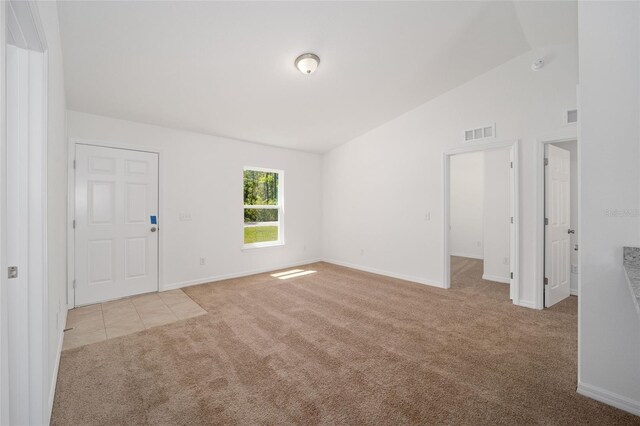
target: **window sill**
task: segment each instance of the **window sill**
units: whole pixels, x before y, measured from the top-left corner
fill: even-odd
[[[272,242],[266,242],[258,243],[244,244],[241,248],[242,251],[263,248],[274,247],[283,246],[285,245],[284,241],[274,241]]]

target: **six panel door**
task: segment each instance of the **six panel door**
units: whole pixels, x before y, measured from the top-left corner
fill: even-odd
[[[75,305],[80,306],[158,290],[158,225],[151,223],[151,217],[158,215],[158,154],[146,152],[77,144],[76,148],[75,211],[76,224],[75,233],[75,264],[76,272]]]

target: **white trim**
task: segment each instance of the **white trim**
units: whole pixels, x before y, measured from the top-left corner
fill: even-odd
[[[545,168],[544,170],[545,146],[547,144],[573,141],[578,141],[577,135],[576,126],[570,126],[565,129],[544,136],[536,139],[537,150],[536,161],[536,190],[537,194],[536,203],[536,240],[537,244],[534,277],[534,289],[535,299],[534,301],[536,309],[544,309],[544,249],[545,239],[544,218],[545,214],[544,207]],[[580,154],[579,143],[577,142],[578,152],[578,205],[578,209],[580,202]],[[580,288],[580,275],[578,275],[578,288]],[[578,257],[578,268],[580,263],[579,255]],[[578,221],[580,214],[578,210]]]
[[[163,149],[154,147],[130,145],[122,143],[105,140],[99,140],[69,137],[68,170],[67,176],[68,184],[67,233],[67,266],[68,270],[67,295],[67,304],[69,308],[75,307],[75,290],[72,285],[75,279],[75,232],[73,228],[73,222],[75,219],[75,174],[74,163],[76,155],[76,146],[77,144],[101,147],[153,153],[158,154],[158,225],[162,227],[162,221],[166,218],[165,199],[163,192],[164,184],[164,158]],[[164,236],[165,232],[158,232],[158,279],[157,292],[164,288],[164,266]]]
[[[53,408],[54,399],[60,362],[64,339],[64,333],[67,316],[68,311],[67,306],[63,306],[63,316],[62,321],[59,323],[63,325],[60,330],[57,348],[56,351],[57,355],[54,364],[54,368],[51,382],[49,391],[48,406],[47,416],[46,420],[46,424],[50,424],[51,416]]]
[[[349,268],[380,275],[403,280],[420,284],[427,285],[439,288],[444,288],[442,283],[424,279],[419,277],[402,274],[378,269],[346,262],[336,260],[327,258],[325,258],[321,261],[332,264]]]
[[[636,401],[595,386],[578,381],[577,393],[620,409],[635,415],[640,416],[640,401]]]
[[[510,278],[508,277],[504,277],[493,275],[487,274],[483,274],[482,277],[483,280],[487,280],[489,281],[507,284],[510,284]]]
[[[271,266],[264,268],[260,268],[249,271],[214,276],[179,282],[166,285],[159,291],[167,291],[191,286],[204,284],[231,279],[249,276],[278,270],[282,269],[307,265],[315,263],[322,262],[323,258],[317,258],[313,259],[303,260],[302,261]]]
[[[538,309],[533,301],[529,301],[520,299],[517,304],[514,301],[514,304],[519,306],[531,309]]]
[[[570,295],[574,296],[578,296],[579,295],[579,291],[575,289],[570,289]]]
[[[278,175],[278,204],[274,206],[268,205],[245,205],[243,200],[243,207],[242,216],[243,220],[242,233],[242,245],[241,250],[248,250],[271,247],[284,246],[285,244],[285,233],[284,229],[285,225],[285,174],[284,170],[250,166],[243,166],[243,183],[244,181],[244,172],[249,171],[253,171],[269,173],[274,173]],[[260,242],[245,244],[244,241],[244,232],[245,228],[244,219],[244,209],[278,209],[278,237],[277,241]]]
[[[453,251],[448,253],[450,254],[448,255],[452,256],[468,258],[474,259],[483,260],[483,255],[471,254],[459,252],[455,252]]]
[[[47,404],[49,384],[57,378],[49,376],[49,316],[47,252],[47,176],[48,60],[47,45],[37,5],[30,1],[21,2],[11,1],[2,4],[2,21],[12,28],[12,40],[21,42],[21,47],[12,47],[17,53],[16,57],[21,63],[20,76],[26,79],[20,85],[25,91],[20,93],[20,114],[13,117],[18,127],[27,129],[26,133],[20,133],[20,142],[13,142],[20,151],[21,168],[15,177],[20,186],[20,229],[14,237],[17,250],[23,253],[14,259],[19,267],[19,280],[10,292],[1,298],[8,299],[2,307],[4,321],[17,327],[11,329],[5,328],[9,341],[2,337],[3,342],[8,348],[3,357],[8,361],[9,383],[3,382],[1,405],[1,420],[13,423],[25,421],[34,424],[44,423],[49,416]],[[8,179],[3,170],[7,165],[6,161],[16,161],[16,156],[9,160],[6,156],[6,101],[8,95],[5,86],[7,63],[6,34],[2,35],[3,60],[3,108],[2,154],[3,182]],[[6,222],[8,192],[2,192],[3,233],[10,226],[17,226]],[[3,270],[6,265],[5,255],[7,247],[3,246]],[[0,281],[6,290],[8,284],[4,277]],[[2,239],[7,245],[9,236],[4,234]],[[5,20],[9,18],[13,21],[9,24]]]
[[[9,386],[8,375],[9,371],[8,360],[8,338],[7,315],[7,281],[4,274],[0,274],[0,425],[10,424],[9,411],[10,406],[9,399]],[[0,31],[0,182],[6,182],[7,173],[6,156],[7,139],[6,134],[6,98],[7,94],[6,81],[6,41],[6,31]],[[2,184],[0,188],[0,271],[6,271],[7,266],[6,257],[6,218],[7,214],[6,203],[6,185]],[[3,2],[0,6],[0,28],[7,28],[7,8]]]
[[[450,157],[459,154],[497,149],[510,148],[513,165],[513,184],[511,190],[511,208],[513,216],[513,231],[511,235],[511,249],[513,253],[510,257],[511,265],[510,269],[513,274],[510,287],[510,295],[514,304],[524,306],[519,300],[520,286],[519,272],[520,262],[520,252],[519,241],[520,237],[519,204],[520,193],[519,176],[519,140],[510,140],[464,146],[444,151],[443,156],[443,192],[443,226],[442,230],[443,244],[443,275],[442,288],[450,288],[451,270],[450,272],[449,232],[450,221],[449,217],[450,189]]]

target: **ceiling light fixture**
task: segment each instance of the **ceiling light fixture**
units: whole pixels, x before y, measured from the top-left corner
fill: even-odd
[[[305,53],[296,58],[295,65],[298,70],[304,74],[312,74],[317,69],[320,62],[320,58],[316,55],[312,53]]]

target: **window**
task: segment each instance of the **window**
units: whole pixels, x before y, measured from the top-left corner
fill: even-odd
[[[283,175],[282,171],[250,167],[245,167],[243,176],[244,196],[244,247],[262,247],[283,244]]]

